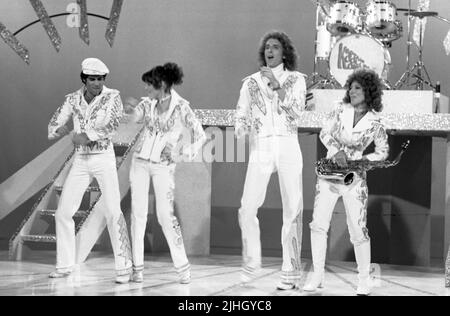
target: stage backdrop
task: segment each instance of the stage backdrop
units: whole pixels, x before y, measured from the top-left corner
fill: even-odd
[[[99,57],[109,66],[111,73],[107,79],[107,86],[120,90],[123,97],[130,96],[139,97],[145,95],[140,75],[155,65],[170,61],[174,61],[182,65],[186,75],[183,86],[177,90],[192,103],[193,108],[234,108],[237,100],[242,78],[257,70],[257,49],[260,38],[267,30],[278,29],[287,32],[293,40],[300,54],[300,71],[310,75],[313,69],[314,49],[315,4],[307,0],[188,0],[134,0],[124,2],[113,48],[105,41],[106,21],[89,16],[90,46],[85,45],[78,36],[78,29],[68,27],[65,16],[52,19],[62,38],[62,45],[59,53],[55,51],[40,23],[33,25],[18,35],[18,39],[29,49],[31,64],[27,65],[4,42],[0,41],[0,149],[0,183],[5,180],[52,144],[47,139],[47,124],[53,112],[64,101],[64,95],[78,89],[81,85],[79,77],[81,60],[87,57]],[[424,59],[433,81],[441,80],[443,93],[448,95],[450,91],[448,76],[450,72],[450,57],[445,55],[442,42],[449,28],[445,23],[430,19],[426,30]],[[213,206],[238,207],[245,171],[245,164],[224,165],[218,164],[213,168]],[[37,18],[28,0],[0,1],[0,21],[13,32]],[[406,69],[406,34],[401,39],[394,42],[390,51],[393,66],[388,78],[394,83]],[[98,0],[88,0],[88,12],[109,17],[112,1]],[[76,1],[63,0],[42,0],[50,15],[65,12],[68,5]],[[268,190],[266,208],[280,207],[279,193],[275,181]],[[438,11],[440,15],[450,18],[450,2],[441,0],[431,1],[431,10]],[[8,239],[14,228],[1,222],[0,239]],[[316,142],[308,137],[301,139],[304,153],[316,146]],[[311,208],[313,188],[307,190],[306,208]],[[395,1],[398,7],[407,7],[408,0]],[[399,16],[406,31],[407,20],[401,11]],[[416,52],[413,47],[412,62],[416,61]],[[222,192],[229,192],[225,204]],[[364,6],[366,2],[360,0],[356,3]],[[417,0],[413,0],[413,7],[417,7]],[[309,187],[314,184],[305,182]]]

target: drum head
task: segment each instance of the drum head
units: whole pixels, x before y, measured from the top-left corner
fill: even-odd
[[[332,34],[336,36],[342,36],[346,35],[350,33],[356,33],[358,29],[362,27],[362,22],[360,14],[360,8],[355,4],[351,2],[347,1],[338,1],[331,6],[330,11],[329,17],[327,19],[327,30]]]
[[[330,72],[337,81],[343,86],[344,86],[349,75],[353,73],[355,69],[366,68],[374,70],[380,77],[386,76],[384,75],[387,63],[386,57],[390,54],[381,42],[367,35],[353,34],[339,40],[333,48],[330,54],[329,63]]]
[[[397,31],[395,24],[393,22],[383,21],[378,21],[377,23],[368,28],[370,33],[375,36],[379,35],[384,37],[390,34],[396,33]]]
[[[385,37],[390,34],[393,34],[397,32],[397,26],[395,23],[397,16],[396,6],[390,1],[373,1],[368,3],[366,10],[367,11],[366,24],[367,29],[369,33],[376,37]]]
[[[374,35],[375,38],[384,43],[389,43],[396,40],[400,39],[403,35],[403,27],[401,21],[397,20],[395,22],[396,30],[392,33],[385,35],[379,34],[381,35]]]

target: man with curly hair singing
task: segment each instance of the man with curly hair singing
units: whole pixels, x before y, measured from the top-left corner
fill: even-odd
[[[298,140],[298,126],[297,121],[300,111],[305,109],[306,87],[304,75],[296,71],[297,65],[297,57],[294,46],[288,36],[284,32],[273,31],[263,37],[259,50],[260,71],[245,78],[241,89],[235,117],[235,134],[239,138],[247,134],[250,136],[250,156],[239,215],[239,221],[242,233],[243,253],[243,268],[241,276],[243,282],[249,282],[257,276],[261,266],[261,248],[260,231],[257,212],[264,202],[268,183],[273,172],[278,171],[283,208],[282,245],[283,259],[281,281],[276,288],[280,290],[294,289],[301,274],[301,264],[300,259],[302,235],[303,194],[302,189],[302,155]]]

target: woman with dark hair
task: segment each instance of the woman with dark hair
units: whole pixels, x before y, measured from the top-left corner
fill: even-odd
[[[281,236],[283,257],[281,280],[277,287],[281,291],[295,288],[301,276],[301,264],[300,260],[302,233],[303,190],[302,183],[302,155],[298,141],[298,131],[297,120],[300,114],[305,108],[306,87],[304,75],[296,71],[297,56],[291,41],[287,35],[281,32],[270,32],[263,37],[259,50],[260,71],[245,78],[241,89],[235,117],[235,134],[239,138],[247,134],[250,135],[250,156],[239,214],[239,222],[242,232],[243,254],[243,265],[241,277],[243,282],[250,282],[258,276],[261,266],[261,245],[259,224],[257,212],[264,202],[268,183],[273,172],[278,172],[283,209],[283,223]]]
[[[346,167],[349,160],[358,160],[381,161],[386,159],[389,151],[388,140],[385,127],[381,121],[378,114],[382,109],[381,97],[382,92],[380,79],[376,73],[370,70],[356,70],[348,79],[346,85],[347,91],[342,103],[338,105],[320,132],[320,139],[328,151],[326,157],[333,160],[341,167]],[[304,291],[314,291],[323,285],[327,240],[327,236],[333,211],[338,198],[342,196],[346,211],[347,221],[351,241],[354,246],[355,257],[357,262],[359,283],[356,294],[361,295],[370,295],[370,264],[371,256],[370,241],[366,225],[367,213],[368,190],[365,172],[357,175],[352,184],[346,185],[318,177],[316,187],[316,194],[313,215],[313,220],[310,225],[311,233],[312,254],[314,271],[309,281],[304,287]],[[364,151],[373,141],[375,145],[375,151],[363,156]]]
[[[144,258],[144,238],[147,220],[149,186],[151,177],[155,193],[157,217],[167,241],[175,268],[179,276],[180,283],[185,284],[190,282],[190,265],[186,255],[179,223],[174,214],[175,170],[177,161],[181,160],[188,161],[192,160],[199,151],[207,138],[201,124],[197,119],[188,102],[184,99],[173,89],[173,85],[181,85],[183,76],[182,70],[176,63],[168,63],[164,65],[155,67],[142,75],[142,79],[145,84],[148,95],[138,104],[137,100],[127,99],[125,106],[125,113],[133,115],[135,121],[144,120],[145,128],[135,146],[135,151],[130,170],[130,177],[132,200],[131,231],[133,260],[133,271],[132,282],[143,282]]]

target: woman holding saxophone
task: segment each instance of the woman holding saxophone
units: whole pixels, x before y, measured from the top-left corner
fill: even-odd
[[[358,160],[381,161],[387,158],[389,150],[386,131],[378,114],[382,109],[381,98],[382,94],[381,81],[377,74],[370,70],[364,69],[355,71],[348,79],[346,85],[347,91],[342,103],[338,105],[321,131],[320,139],[327,149],[327,157],[341,168],[345,168],[348,161]],[[327,236],[334,207],[339,197],[342,196],[346,212],[348,227],[351,241],[354,246],[355,255],[358,268],[358,275],[359,281],[356,295],[370,295],[370,263],[371,257],[370,240],[366,226],[367,212],[368,190],[365,172],[358,172],[353,181],[349,186],[334,180],[325,179],[319,176],[317,180],[315,201],[313,215],[313,220],[310,224],[311,232],[312,253],[314,272],[308,283],[304,286],[304,291],[314,291],[323,284],[327,240]],[[363,155],[364,150],[373,142],[375,143],[375,151],[367,155]]]

